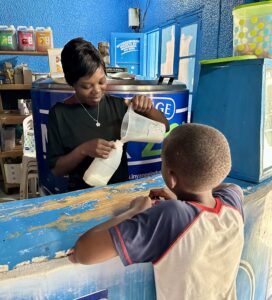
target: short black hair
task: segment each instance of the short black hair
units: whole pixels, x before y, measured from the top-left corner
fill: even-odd
[[[106,69],[105,64],[102,57],[99,52],[92,43],[87,41],[80,37],[71,40],[65,45],[61,53],[61,58],[62,66],[65,78],[68,84],[72,86],[78,81],[81,77],[89,75],[93,75],[99,67],[103,68],[106,75]]]
[[[201,124],[191,123],[181,125],[173,129],[163,143],[162,156],[166,166],[174,170],[181,179],[188,191],[193,192],[200,192],[212,189],[222,182],[229,172],[231,167],[231,156],[228,142],[224,135],[218,130],[210,126]]]

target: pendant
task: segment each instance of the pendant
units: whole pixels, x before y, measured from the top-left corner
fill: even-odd
[[[101,124],[97,121],[96,124],[97,127],[100,127]]]

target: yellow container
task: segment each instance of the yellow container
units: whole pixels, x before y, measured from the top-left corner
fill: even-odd
[[[255,55],[258,57],[265,57],[272,58],[272,1],[265,1],[261,2],[242,5],[234,8],[233,13],[233,54],[238,56],[243,55]]]
[[[37,27],[36,30],[36,50],[39,51],[43,52],[50,48],[53,48],[53,44],[52,31],[50,27],[45,27],[47,28],[41,27]]]

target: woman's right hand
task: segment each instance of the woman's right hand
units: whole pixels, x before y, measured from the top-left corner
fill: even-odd
[[[101,158],[107,159],[112,149],[115,148],[115,144],[114,141],[108,141],[103,139],[97,138],[98,139],[93,139],[86,142],[81,145],[81,152],[84,154],[82,155]]]

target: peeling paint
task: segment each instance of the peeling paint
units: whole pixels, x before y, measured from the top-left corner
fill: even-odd
[[[32,259],[36,257],[46,257],[49,261],[55,258],[65,257],[67,253],[62,249],[68,249],[72,247],[79,236],[85,231],[112,217],[127,208],[131,200],[136,197],[142,195],[148,195],[150,189],[165,186],[160,174],[140,180],[137,180],[95,189],[90,189],[63,194],[41,197],[40,198],[17,201],[11,204],[0,205],[0,210],[4,218],[1,218],[2,231],[0,231],[0,265],[8,265],[10,271],[21,262],[29,261],[33,263]]]
[[[36,257],[32,258],[31,262],[34,263],[39,263],[48,261],[48,257],[46,256],[38,256],[40,257]]]
[[[15,269],[19,268],[23,266],[28,265],[30,264],[30,260],[26,260],[28,261],[24,261],[22,262],[17,264],[14,268]]]
[[[68,255],[66,253],[68,252],[64,251],[58,251],[55,253],[55,257],[53,258],[59,259],[57,258],[62,258]]]
[[[7,265],[0,265],[0,273],[3,272],[7,272],[9,270],[9,266]]]

